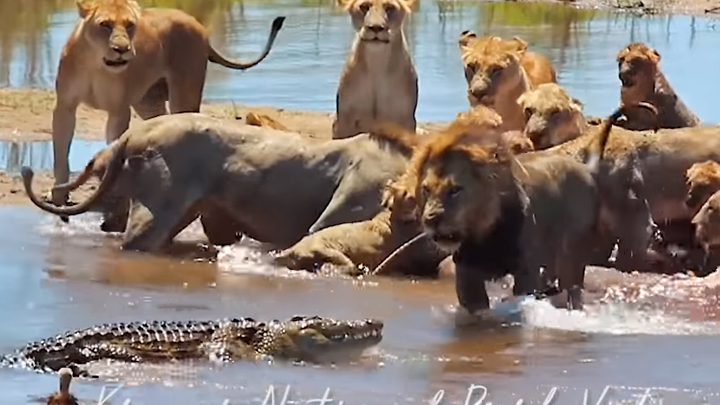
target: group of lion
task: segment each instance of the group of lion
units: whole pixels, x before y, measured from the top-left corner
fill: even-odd
[[[65,218],[92,210],[104,211],[103,231],[124,233],[123,248],[155,252],[163,250],[181,230],[198,217],[211,244],[234,244],[244,235],[270,245],[277,264],[296,270],[316,270],[328,264],[352,274],[381,272],[437,276],[441,269],[453,269],[459,304],[472,313],[490,306],[484,282],[512,274],[514,295],[546,295],[567,289],[569,308],[581,308],[586,265],[610,266],[623,271],[673,272],[689,269],[706,275],[719,264],[713,252],[720,239],[720,127],[706,126],[683,104],[659,69],[660,53],[642,43],[632,43],[617,54],[621,90],[620,107],[604,121],[584,116],[582,103],[559,86],[552,64],[520,38],[480,37],[470,31],[461,32],[459,46],[470,108],[442,129],[420,134],[417,127],[418,78],[402,31],[415,0],[341,0],[357,33],[339,83],[332,140],[310,139],[265,116],[249,113],[246,126],[198,114],[207,61],[238,69],[251,67],[266,58],[285,17],[275,18],[263,55],[248,64],[225,59],[209,45],[207,32],[196,20],[179,10],[141,9],[134,0],[78,0],[80,20],[61,55],[57,84],[57,104],[53,117],[56,183],[51,203],[39,199],[31,190],[32,170],[22,168],[26,192],[36,206]],[[77,107],[81,102],[109,112],[106,133],[109,146],[95,155],[78,178],[70,183],[67,158]],[[67,195],[94,175],[103,179],[91,197],[76,206],[65,206]],[[131,106],[144,120],[128,130]]]

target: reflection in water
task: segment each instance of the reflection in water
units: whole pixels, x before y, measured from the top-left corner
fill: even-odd
[[[720,39],[714,32],[714,20],[685,16],[639,16],[632,13],[577,9],[566,5],[534,2],[423,1],[407,21],[407,38],[419,74],[420,86],[418,117],[420,121],[442,121],[452,119],[456,113],[466,109],[465,86],[457,44],[458,34],[465,29],[506,37],[518,36],[528,41],[531,49],[547,55],[557,70],[560,83],[574,96],[582,100],[589,115],[602,116],[615,108],[620,98],[615,58],[617,52],[631,41],[643,41],[658,49],[662,56],[661,66],[674,87],[690,107],[707,123],[716,123],[711,98],[720,91],[720,82],[703,80],[713,74],[711,67],[720,63],[720,55],[716,52]],[[354,34],[347,14],[331,0],[238,1],[224,0],[157,0],[145,5],[179,7],[189,11],[210,27],[213,45],[228,56],[246,59],[258,54],[265,41],[270,21],[277,15],[289,16],[270,56],[259,65],[242,73],[210,64],[205,92],[205,99],[289,108],[333,111],[337,83]],[[26,86],[31,85],[52,86],[59,53],[77,18],[72,1],[0,1],[0,19],[8,20],[0,28],[0,85]],[[698,74],[686,75],[689,60]]]
[[[53,147],[51,141],[38,141],[28,142],[6,141],[0,141],[0,162],[2,165],[0,169],[11,175],[18,175],[22,166],[30,166],[34,171],[43,170],[52,170],[53,154]],[[70,152],[69,160],[70,164],[70,170],[75,171],[82,170],[95,153],[106,146],[104,141],[96,141],[74,140]]]

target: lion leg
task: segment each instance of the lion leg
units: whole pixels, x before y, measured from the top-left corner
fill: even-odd
[[[128,224],[122,245],[123,250],[150,252],[158,252],[168,245],[176,235],[197,217],[197,211],[193,210],[193,202],[178,202],[174,204],[162,204],[162,209],[152,210],[138,201],[132,201],[129,216]]]
[[[166,102],[168,99],[168,90],[167,83],[163,78],[149,88],[147,92],[143,96],[140,101],[136,103],[132,106],[135,111],[144,121],[161,115],[167,115],[168,111],[166,106]]]
[[[239,241],[242,237],[241,228],[235,221],[233,217],[227,214],[224,209],[215,206],[204,209],[200,212],[200,220],[205,234],[210,244],[222,246],[227,245],[232,245]]]
[[[106,125],[106,140],[108,144],[117,139],[128,129],[131,117],[131,111],[129,106],[124,108],[113,111],[108,114],[108,119]]]
[[[61,96],[63,94],[59,92],[55,108],[53,112],[52,124],[54,159],[54,185],[56,185],[68,182],[70,173],[68,160],[71,143],[74,133],[76,122],[76,113],[78,104],[65,101]],[[63,190],[52,190],[52,202],[56,205],[64,205],[67,201],[69,193]]]
[[[490,308],[489,299],[486,288],[484,276],[482,278],[482,272],[469,266],[459,263],[455,263],[455,270],[456,292],[459,304],[472,315],[478,311],[485,310]]]
[[[194,61],[184,60],[179,62],[178,66],[182,66],[182,71],[172,74],[167,80],[169,92],[169,105],[171,114],[190,112],[199,112],[200,108],[205,81],[207,64],[206,60],[196,60]],[[203,72],[199,75],[197,72]]]

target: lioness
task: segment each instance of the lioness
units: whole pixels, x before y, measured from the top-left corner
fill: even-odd
[[[657,118],[642,111],[636,110],[628,113],[627,121],[619,125],[631,130],[645,130],[655,128],[676,128],[693,127],[700,124],[700,120],[683,102],[674,90],[659,68],[660,54],[654,49],[642,43],[635,42],[620,50],[617,56],[619,78],[622,84],[621,91],[621,102],[629,105],[641,102],[647,102],[653,105],[658,111]]]
[[[362,274],[361,267],[365,266],[369,270],[375,269],[382,261],[402,244],[419,234],[422,230],[414,215],[414,204],[408,198],[396,198],[403,191],[399,184],[405,180],[401,178],[391,180],[384,191],[382,204],[384,209],[371,219],[365,221],[341,224],[321,230],[305,237],[293,246],[278,253],[274,259],[275,264],[294,270],[314,271],[326,264],[331,264],[337,267],[341,272],[353,275]],[[430,243],[416,244],[398,260],[393,260],[384,273],[415,275],[437,277],[439,264],[447,255]]]
[[[707,199],[693,218],[692,223],[695,228],[695,238],[705,251],[705,262],[703,268],[702,275],[706,275],[716,270],[720,262],[720,191],[714,193]]]
[[[417,202],[418,214],[426,234],[441,248],[453,254],[456,276],[456,289],[460,305],[471,313],[489,308],[489,301],[484,282],[513,274],[515,281],[513,295],[536,293],[542,286],[541,267],[545,267],[550,278],[557,278],[561,289],[568,290],[568,309],[581,309],[585,266],[592,263],[596,253],[596,242],[600,239],[602,202],[593,176],[611,125],[612,116],[605,123],[601,132],[588,150],[589,167],[568,156],[531,153],[514,156],[501,141],[502,133],[487,126],[481,129],[461,122],[436,135],[416,148],[407,172],[410,193]]]
[[[352,24],[356,32],[350,55],[344,67],[339,83],[336,100],[336,115],[332,125],[333,139],[346,138],[370,131],[376,126],[383,123],[394,123],[414,133],[417,124],[415,116],[418,100],[418,80],[412,59],[409,53],[403,31],[403,21],[410,12],[415,0],[338,0],[345,8],[351,17]]]
[[[76,110],[81,103],[109,113],[105,132],[108,143],[117,138],[128,128],[131,117],[131,106],[141,118],[146,119],[168,113],[164,102],[169,101],[170,113],[199,112],[208,61],[233,69],[247,69],[260,63],[269,53],[286,17],[277,17],[274,21],[263,53],[253,61],[246,63],[225,58],[210,45],[207,30],[193,17],[177,9],[142,9],[135,0],[77,0],[77,9],[80,19],[64,46],[59,61],[56,84],[57,99],[53,114],[52,125],[54,153],[54,174],[56,184],[67,182],[69,178],[68,154],[75,127]],[[56,205],[64,204],[68,193],[57,190],[51,197]]]
[[[527,51],[527,43],[518,37],[508,40],[493,36],[478,38],[474,32],[465,30],[460,34],[459,45],[466,79],[468,86],[467,93],[470,106],[482,104],[493,108],[500,114],[509,130],[522,130],[524,123],[523,112],[517,100],[520,95],[543,83],[556,82],[556,73],[549,61],[544,56]]]
[[[555,83],[544,83],[521,95],[518,100],[524,114],[524,127],[523,132],[533,143],[535,150],[542,150],[565,142],[578,137],[587,129],[586,119],[582,111],[583,107],[582,103],[578,100],[569,96],[563,88]]]
[[[692,216],[697,213],[701,205],[707,201],[711,195],[720,190],[720,164],[712,159],[707,161],[695,163],[686,171],[686,181],[688,188],[685,204]]]
[[[94,156],[80,175],[72,183],[58,186],[69,192],[94,176],[103,176],[98,189],[85,201],[73,207],[58,207],[38,200],[31,188],[32,170],[24,166],[22,173],[26,191],[32,202],[43,210],[62,216],[77,215],[87,211],[107,197],[120,201],[111,216],[124,227],[123,249],[157,252],[199,215],[209,242],[220,245],[236,243],[238,233],[279,248],[286,248],[310,233],[338,224],[370,219],[381,210],[381,195],[385,183],[403,172],[411,152],[406,146],[408,141],[400,141],[387,134],[365,134],[342,140],[314,140],[300,134],[239,124],[231,121],[215,119],[194,112],[160,116],[134,125],[119,138]]]

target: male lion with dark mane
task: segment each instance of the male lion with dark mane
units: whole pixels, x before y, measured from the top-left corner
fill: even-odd
[[[465,30],[461,34],[459,44],[467,85],[468,100],[471,106],[482,104],[493,108],[500,114],[509,130],[523,130],[524,121],[522,109],[517,101],[519,96],[543,83],[556,82],[556,73],[548,59],[539,54],[527,51],[527,43],[518,37],[508,40],[493,36],[478,38],[474,32]]]
[[[628,105],[635,104],[639,102],[646,102],[654,106],[658,111],[657,117],[639,110],[630,112],[625,123],[618,124],[629,130],[644,130],[656,128],[677,128],[692,127],[700,125],[700,120],[682,101],[659,68],[661,56],[656,50],[642,43],[632,43],[618,52],[617,58],[619,73],[619,78],[622,84],[621,91],[621,103]]]
[[[546,281],[556,279],[560,289],[568,291],[568,309],[582,309],[582,290],[584,283],[585,266],[593,263],[598,239],[604,241],[601,213],[602,203],[594,176],[611,124],[617,112],[604,123],[603,130],[588,149],[587,164],[559,154],[523,154],[515,156],[502,141],[502,132],[489,126],[480,127],[461,122],[433,135],[415,150],[407,173],[409,194],[417,201],[417,213],[427,236],[441,248],[453,255],[456,275],[456,290],[460,305],[471,313],[490,307],[485,282],[513,274],[515,283],[512,293],[517,296],[539,292]],[[546,277],[541,274],[541,267],[546,268]]]
[[[59,62],[56,84],[57,99],[52,122],[55,184],[68,182],[69,177],[68,154],[75,128],[76,110],[81,103],[109,113],[105,131],[108,143],[118,138],[129,126],[132,108],[144,120],[168,113],[164,102],[169,101],[170,113],[199,112],[205,80],[208,61],[233,69],[247,69],[260,63],[269,53],[286,17],[277,17],[273,22],[263,53],[253,61],[246,63],[225,58],[210,45],[207,30],[193,17],[180,10],[154,8],[142,9],[135,0],[76,0],[80,19],[63,48]],[[65,191],[53,190],[53,202],[57,205],[63,204],[69,195]]]
[[[410,14],[415,0],[338,0],[351,16],[352,24],[356,32],[350,55],[345,65],[340,79],[336,100],[336,115],[332,125],[333,139],[346,138],[370,131],[376,126],[387,122],[395,124],[415,133],[417,124],[415,116],[418,100],[418,79],[403,32],[403,23],[406,16]]]

